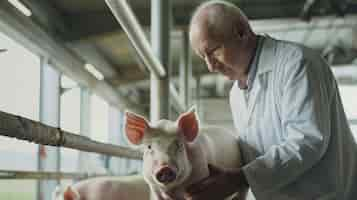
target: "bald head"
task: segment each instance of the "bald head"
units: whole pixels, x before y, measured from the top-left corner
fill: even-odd
[[[190,23],[189,32],[190,41],[192,48],[197,55],[204,60],[210,72],[218,72],[232,80],[239,80],[244,83],[247,78],[250,61],[254,54],[257,44],[257,37],[252,30],[248,22],[247,18],[241,10],[233,4],[222,1],[209,1],[199,6],[194,13]]]
[[[192,17],[189,28],[190,38],[191,43],[198,38],[196,36],[206,36],[217,41],[223,41],[227,39],[231,38],[233,33],[244,34],[248,34],[253,33],[249,25],[247,18],[241,10],[233,4],[227,2],[221,1],[209,1],[202,4],[197,8]]]

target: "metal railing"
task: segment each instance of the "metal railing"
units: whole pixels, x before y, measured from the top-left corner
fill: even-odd
[[[60,129],[45,125],[35,121],[18,116],[10,114],[0,111],[0,135],[11,137],[32,142],[39,144],[61,147],[65,147],[78,150],[89,152],[99,153],[103,154],[131,159],[142,160],[142,152],[126,147],[94,141],[87,137],[71,133]]]
[[[9,170],[0,170],[0,180],[3,179],[29,179],[42,180],[42,179],[46,180],[71,179],[86,179],[92,177],[105,176],[109,176],[106,174],[100,174],[78,173],[74,173],[54,172],[49,172],[29,171]]]

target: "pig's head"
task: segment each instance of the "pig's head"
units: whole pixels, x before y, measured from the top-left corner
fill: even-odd
[[[65,187],[59,186],[58,185],[52,195],[52,200],[80,200],[80,196],[77,190],[73,188],[70,186]]]
[[[125,130],[128,140],[135,145],[140,145],[143,150],[143,173],[145,180],[149,183],[153,183],[165,189],[169,189],[179,185],[184,182],[191,173],[192,167],[187,153],[190,143],[194,141],[198,134],[198,121],[195,112],[192,108],[191,111],[181,114],[176,122],[165,120],[161,120],[153,124],[149,123],[145,118],[130,112],[126,112],[126,123]]]

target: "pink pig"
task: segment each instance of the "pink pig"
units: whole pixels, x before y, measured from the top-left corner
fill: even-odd
[[[230,168],[240,168],[240,152],[237,140],[228,130],[217,127],[211,127],[199,128],[199,123],[194,110],[181,114],[177,121],[161,120],[156,123],[150,123],[144,118],[131,112],[126,112],[126,124],[125,131],[128,139],[132,144],[141,146],[144,152],[143,159],[143,174],[145,181],[149,184],[151,193],[151,200],[183,200],[184,188],[209,176],[208,163],[216,166]]]
[[[71,186],[64,187],[57,187],[52,196],[52,200],[150,200],[150,191],[148,186],[144,180],[142,176],[123,176],[121,177],[105,177],[93,178],[81,181]]]

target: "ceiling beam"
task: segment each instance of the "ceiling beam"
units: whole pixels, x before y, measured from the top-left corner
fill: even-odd
[[[251,23],[253,30],[260,34],[267,34],[275,38],[280,39],[288,40],[300,43],[301,33],[305,33],[312,31],[309,41],[314,40],[316,41],[312,44],[305,44],[310,46],[318,51],[323,52],[327,45],[332,45],[332,46],[342,50],[343,51],[332,52],[330,53],[335,53],[333,64],[350,64],[357,56],[357,15],[348,15],[343,18],[337,18],[332,16],[326,17],[314,17],[310,23],[303,22],[299,18],[281,19],[259,20],[253,20]],[[140,77],[133,77],[133,79],[119,82],[116,83],[121,85],[123,87],[130,87],[147,88],[149,83],[146,76]],[[197,76],[208,74],[208,72],[202,61],[198,60],[196,56],[193,56],[194,68],[194,75]],[[329,32],[334,30],[337,30],[332,39],[325,36],[332,34]],[[180,35],[177,35],[173,38],[180,40]],[[330,43],[326,45],[326,39]]]
[[[71,27],[72,24],[64,23],[64,16],[60,14],[56,8],[47,0],[39,0],[35,1],[31,0],[21,0],[32,12],[31,20],[42,27],[46,31],[50,34],[58,36],[62,39],[68,38],[68,35],[72,35],[73,31]],[[89,42],[80,40],[75,42],[70,43],[66,43],[66,47],[67,47],[77,54],[85,63],[89,63],[95,66],[96,69],[103,74],[105,80],[111,85],[113,85],[115,79],[115,85],[114,89],[118,87],[118,80],[120,77],[116,68],[116,67],[111,64],[96,47],[95,45]],[[108,17],[112,16],[107,8]],[[94,20],[87,23],[91,23],[99,21],[101,23],[99,20]],[[94,12],[93,18],[97,17]]]
[[[71,34],[67,34],[65,37],[65,41],[70,41],[83,40],[94,36],[103,35],[110,33],[119,31],[123,31],[120,25],[113,15],[109,10],[103,10],[103,11],[75,14],[68,14],[62,18],[68,23],[71,28]],[[149,12],[145,9],[135,10],[136,16],[138,21],[141,25],[146,27],[150,25],[150,16],[143,13]]]
[[[38,24],[45,30],[51,33],[56,33],[59,35],[64,35],[69,34],[69,30],[62,17],[57,11],[50,3],[48,0],[35,0],[37,1],[29,0],[21,0],[25,6],[27,6],[32,12],[32,14],[31,19]]]
[[[64,17],[66,23],[70,25],[72,33],[65,39],[70,41],[84,39],[122,30],[111,13],[107,9],[99,12],[94,12],[75,14],[71,14]],[[296,18],[300,16],[303,6],[303,2],[299,1],[291,1],[287,3],[276,2],[278,3],[240,3],[239,5],[241,8],[251,20],[261,19],[284,18]],[[173,15],[176,27],[184,27],[188,25],[192,12],[198,4],[190,3],[192,4],[180,4],[173,7]],[[142,26],[146,27],[150,26],[150,8],[141,7],[133,5],[132,9],[138,20]],[[335,14],[334,10],[326,9],[322,12],[316,9],[312,9],[310,12],[312,16],[325,16]],[[345,14],[352,13],[354,10],[347,9]]]
[[[309,30],[320,29],[326,30],[330,30],[336,28],[353,28],[357,26],[357,14],[346,15],[344,18],[340,18],[333,16],[329,15],[331,16],[314,17],[311,22],[306,22],[302,21],[298,18],[271,19],[252,20],[250,23],[254,31],[259,32],[266,32],[270,33],[277,32],[289,32]]]
[[[92,44],[88,42],[84,41],[78,41],[73,43],[69,43],[65,46],[67,46],[73,50],[79,56],[88,63],[93,65],[98,71],[102,73],[105,79],[108,80],[117,79],[119,76],[118,72],[115,69],[113,65],[108,62],[106,58],[102,55],[102,53],[98,51],[96,47]]]
[[[122,110],[129,108],[138,112],[147,115],[144,111],[135,106],[132,106],[130,102],[120,95],[116,89],[105,81],[99,81],[87,71],[84,68],[85,61],[76,56],[70,49],[63,45],[65,42],[58,38],[53,36],[44,30],[37,24],[32,21],[31,18],[22,15],[19,11],[6,1],[0,1],[0,30],[13,39],[36,54],[47,57],[51,60],[57,69],[80,84],[87,87],[99,96],[100,96],[110,104]]]

